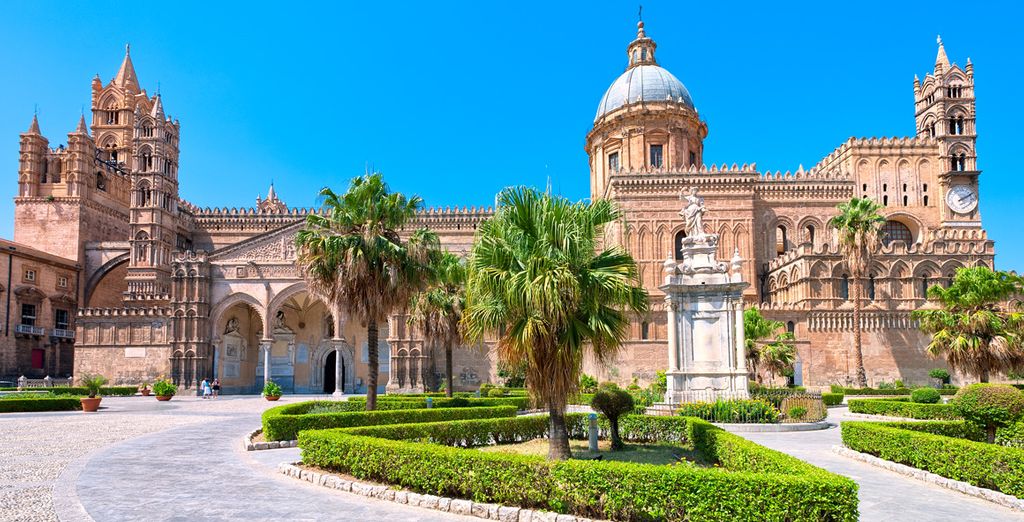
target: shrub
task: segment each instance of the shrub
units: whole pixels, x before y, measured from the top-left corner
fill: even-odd
[[[773,423],[778,422],[780,414],[779,410],[769,403],[761,399],[751,399],[749,400],[719,400],[713,403],[705,402],[699,402],[683,404],[677,411],[677,415],[697,418],[711,422],[728,423]]]
[[[907,389],[885,388],[880,387],[878,388],[844,388],[843,393],[847,396],[876,395],[910,395],[911,390]]]
[[[995,443],[996,429],[1014,423],[1024,415],[1024,394],[1010,386],[997,384],[981,383],[962,387],[951,402],[955,408],[964,419],[985,429],[989,443]]]
[[[176,394],[177,388],[171,381],[167,380],[157,380],[153,385],[153,391],[154,395],[159,396],[172,396]]]
[[[634,378],[631,383],[627,386],[626,390],[632,393],[638,392],[642,389],[638,383],[638,382],[637,378]]]
[[[311,414],[307,412],[316,405],[317,400],[269,409],[263,413],[262,420],[264,436],[269,440],[295,440],[301,430],[336,428],[382,424],[397,424],[419,422],[432,422],[480,418],[509,417],[515,416],[517,408],[510,406],[459,408],[404,409]]]
[[[867,453],[892,461],[922,469],[951,479],[963,481],[1018,497],[1024,496],[1024,450],[969,440],[943,434],[928,433],[929,430],[960,431],[980,434],[971,424],[959,423],[889,423],[848,421],[841,424],[842,442],[851,449]],[[936,424],[951,424],[946,428],[936,428]]]
[[[950,377],[950,373],[946,370],[942,368],[936,368],[929,371],[928,375],[933,378],[939,380],[941,384],[948,384]]]
[[[501,388],[494,387],[488,390],[487,397],[502,397],[506,396],[506,392]]]
[[[521,410],[529,409],[531,402],[528,396],[514,395],[513,396],[491,397],[478,398],[474,397],[456,397],[452,398],[438,397],[433,397],[433,408],[455,408],[471,406],[493,406],[512,405]],[[378,396],[378,409],[419,409],[426,408],[426,397],[422,396],[390,395]],[[350,397],[348,401],[365,403],[365,397]]]
[[[822,399],[823,403],[827,406],[834,406],[841,405],[843,401],[844,397],[844,393],[822,393]]]
[[[634,432],[663,435],[699,452],[720,466],[710,469],[682,466],[664,466],[575,460],[547,462],[543,457],[484,452],[413,441],[452,441],[459,446],[467,438],[485,445],[489,440],[523,440],[544,434],[547,418],[542,416],[328,430],[302,431],[299,440],[304,463],[347,473],[359,478],[393,484],[422,493],[551,510],[588,517],[619,520],[734,520],[853,521],[857,519],[856,483],[692,418],[627,415],[621,419],[624,438]],[[586,417],[581,414],[567,414],[567,424],[572,438],[585,438]]]
[[[488,383],[481,383],[478,391],[480,397],[487,397],[491,389],[495,388],[494,384]]]
[[[619,418],[633,410],[634,400],[630,394],[613,383],[607,382],[600,385],[591,402],[591,407],[604,415],[610,423],[611,441],[611,449],[615,451],[623,449],[624,445],[619,435]]]
[[[788,412],[793,408],[803,408],[804,414],[795,418],[791,415],[789,419],[797,420],[803,422],[817,422],[823,420],[827,415],[827,409],[820,397],[803,394],[795,394],[783,399],[778,408],[781,411]]]
[[[1024,419],[997,430],[996,439],[996,443],[1000,445],[1018,448],[1024,448]]]
[[[802,420],[807,413],[807,408],[799,406],[794,406],[788,410],[788,416],[793,419]]]
[[[57,386],[53,387],[29,388],[29,390],[42,391],[55,395],[88,395],[88,390],[84,387]],[[117,386],[109,387],[103,386],[100,391],[100,395],[107,396],[130,396],[136,394],[138,390],[136,386]],[[17,391],[17,388],[0,388],[0,391]]]
[[[830,389],[831,393],[845,393],[845,388],[841,385],[836,384],[832,384],[831,386],[830,384]]]
[[[667,391],[667,373],[664,371],[657,371],[655,380],[650,384],[649,389],[657,395],[664,396]]]
[[[875,399],[848,399],[849,412],[853,413],[891,416],[926,420],[930,419],[941,420],[955,419],[959,417],[958,411],[950,405],[942,404],[924,404],[909,402],[905,400]]]
[[[901,379],[896,379],[893,384],[893,387],[897,389],[901,389],[906,388],[906,387]]]
[[[629,394],[633,397],[634,401],[633,413],[640,414],[644,414],[648,407],[664,399],[664,393],[659,393],[652,387]]]
[[[580,393],[588,394],[592,394],[596,392],[598,384],[596,378],[586,374],[581,374],[579,380],[579,389]]]
[[[889,390],[896,389],[896,386],[892,383],[886,381],[882,381],[878,383],[878,389],[883,390]]]
[[[278,384],[271,380],[268,380],[264,385],[262,394],[266,397],[280,397],[282,394],[282,388]]]
[[[933,388],[921,387],[913,390],[911,394],[911,401],[915,403],[926,404],[938,404],[941,398],[939,391]]]
[[[81,410],[81,401],[75,397],[56,397],[43,395],[34,397],[25,395],[20,395],[13,398],[4,398],[0,399],[0,413],[27,412],[52,411],[60,411]]]
[[[107,378],[101,375],[89,375],[87,374],[81,378],[81,383],[86,390],[89,398],[94,398],[101,392],[101,388],[108,382]]]

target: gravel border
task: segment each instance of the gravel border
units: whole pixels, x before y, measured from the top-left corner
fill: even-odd
[[[296,463],[286,463],[279,464],[278,471],[282,474],[320,486],[396,503],[478,518],[506,522],[598,522],[591,519],[556,513],[487,503],[480,503],[466,500],[416,493],[402,489],[394,489],[388,486],[363,483],[344,479],[336,475],[322,473],[300,468]]]
[[[243,437],[242,446],[247,451],[254,451],[285,448],[292,448],[297,447],[297,440],[283,441],[259,442],[253,442],[253,438],[262,433],[262,429],[258,429]]]
[[[834,445],[831,450],[836,454],[864,462],[897,473],[992,502],[1014,510],[1024,512],[1024,499],[989,489],[975,486],[965,482],[952,479],[917,468],[898,463],[853,450],[844,446]]]

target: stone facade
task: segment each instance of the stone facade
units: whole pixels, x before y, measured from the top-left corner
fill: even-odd
[[[604,96],[585,144],[590,163],[592,196],[612,199],[622,207],[626,218],[609,232],[609,240],[625,245],[639,262],[643,283],[652,296],[650,316],[636,318],[621,356],[607,367],[587,363],[586,371],[603,379],[646,382],[668,366],[665,297],[659,287],[665,260],[675,260],[686,234],[678,210],[681,191],[697,187],[707,203],[704,231],[719,236],[717,257],[742,259],[743,299],[796,332],[799,356],[796,381],[810,386],[849,381],[851,326],[850,280],[827,224],[837,204],[856,195],[882,201],[889,224],[864,294],[865,358],[869,379],[923,381],[928,368],[942,365],[924,356],[925,339],[908,314],[924,302],[924,286],[947,280],[957,266],[993,264],[994,246],[983,230],[977,206],[973,65],[951,65],[940,42],[933,73],[914,81],[916,136],[847,140],[814,167],[785,173],[760,172],[754,163],[704,166],[703,143],[710,130],[684,86],[655,60],[656,44],[639,25],[637,38],[627,48],[628,66]],[[52,149],[35,122],[20,138],[19,194],[15,201],[15,240],[82,266],[76,343],[75,372],[102,372],[118,383],[168,376],[187,386],[208,375],[220,377],[227,392],[254,392],[268,374],[291,391],[364,391],[366,376],[365,329],[309,297],[294,265],[293,235],[312,209],[290,208],[271,190],[251,208],[198,208],[179,196],[178,167],[180,123],[165,113],[162,99],[142,89],[128,51],[112,81],[92,80],[91,126],[82,118],[64,145]],[[442,366],[402,316],[394,316],[382,328],[382,386],[393,391],[420,391]],[[493,211],[481,208],[424,209],[408,228],[431,227],[451,251],[468,252],[477,225]],[[496,379],[493,352],[488,345],[455,350],[456,386],[466,390]]]

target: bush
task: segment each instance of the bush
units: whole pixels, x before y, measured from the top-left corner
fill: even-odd
[[[827,408],[820,397],[803,394],[797,394],[784,398],[779,407],[779,411],[789,412],[794,408],[800,408],[804,410],[804,414],[797,417],[790,415],[788,419],[783,420],[782,422],[795,420],[802,422],[817,422],[823,420],[827,415]]]
[[[872,395],[910,395],[911,390],[907,389],[885,388],[844,388],[843,393],[847,396]]]
[[[793,419],[799,420],[803,420],[804,417],[807,413],[807,408],[797,406],[788,409],[788,416]]]
[[[153,385],[153,394],[157,396],[172,396],[176,394],[177,388],[170,380],[158,380]]]
[[[282,394],[282,388],[278,384],[271,380],[267,380],[264,386],[262,394],[266,397],[280,397]]]
[[[471,406],[495,406],[512,405],[521,410],[529,409],[531,405],[531,400],[528,396],[512,395],[514,396],[490,397],[481,398],[471,397],[458,397],[448,398],[437,396],[432,398],[434,408],[455,408]],[[426,401],[427,397],[398,395],[394,396],[386,395],[378,397],[378,409],[419,409],[426,408]],[[350,397],[347,402],[359,402],[365,404],[365,397]]]
[[[312,401],[268,409],[262,415],[263,434],[269,440],[295,440],[301,430],[336,428],[382,424],[397,424],[419,422],[433,422],[454,420],[516,416],[516,408],[511,406],[456,408],[405,409],[313,414],[307,413],[319,401]]]
[[[959,414],[951,405],[941,404],[923,404],[910,402],[884,399],[848,399],[849,412],[853,413],[899,417],[928,420],[928,419],[943,420],[957,419]]]
[[[502,397],[506,396],[506,392],[500,388],[492,388],[488,390],[487,397]]]
[[[822,393],[822,399],[823,403],[827,406],[834,406],[841,405],[844,399],[844,393]]]
[[[831,386],[830,384],[830,389],[831,393],[845,393],[845,388],[841,385],[836,384],[832,384]]]
[[[933,378],[939,380],[941,384],[948,384],[950,377],[950,373],[946,370],[942,368],[936,368],[929,371],[928,375]]]
[[[913,390],[911,394],[911,401],[915,403],[926,404],[938,404],[941,398],[939,391],[933,388],[921,387]]]
[[[81,410],[81,401],[76,397],[57,397],[42,395],[44,396],[32,397],[24,395],[20,395],[14,398],[0,398],[0,413],[27,412],[52,411],[60,411]]]
[[[607,382],[600,385],[591,402],[591,407],[602,414],[609,420],[611,437],[611,451],[623,450],[624,446],[619,434],[619,418],[633,410],[634,406],[634,400],[630,394],[613,383]]]
[[[55,387],[28,388],[23,391],[43,391],[55,395],[88,395],[88,390],[84,387],[59,386]],[[102,387],[100,390],[100,395],[107,396],[131,396],[136,394],[138,390],[136,386],[114,386],[112,387]],[[18,391],[17,388],[0,388],[0,391]]]
[[[997,429],[1014,423],[1024,415],[1024,394],[1010,386],[997,384],[981,383],[962,387],[952,401],[954,407],[964,419],[977,425],[986,430],[988,441],[994,443]]]
[[[687,466],[663,466],[577,460],[547,461],[543,457],[484,452],[413,441],[452,441],[459,445],[467,438],[484,445],[490,440],[517,441],[542,436],[548,419],[544,416],[330,430],[302,431],[299,440],[304,463],[350,474],[358,478],[394,484],[422,493],[555,511],[587,517],[620,520],[734,520],[853,521],[857,519],[857,486],[852,480],[830,473],[717,428],[698,419],[628,415],[621,419],[624,438],[635,432],[662,435],[704,455],[720,467],[710,469]],[[586,416],[571,413],[566,417],[571,437],[582,438],[586,435]]]
[[[579,380],[579,389],[580,393],[588,394],[592,394],[596,392],[598,384],[596,378],[586,374],[581,374]]]
[[[1024,448],[1024,419],[1008,426],[998,429],[996,435],[996,443],[1003,446],[1019,448]]]
[[[1006,447],[940,434],[927,433],[928,430],[937,430],[936,424],[948,424],[953,425],[943,430],[979,433],[972,425],[963,423],[898,423],[854,422],[842,422],[841,429],[843,443],[851,449],[871,454],[885,459],[921,469],[952,479],[967,482],[976,486],[995,490],[1018,497],[1024,496],[1024,450]]]
[[[681,416],[696,417],[706,421],[724,423],[773,423],[778,422],[780,414],[779,410],[769,403],[761,399],[751,399],[749,400],[719,400],[713,403],[705,402],[686,403],[680,406],[676,413]]]

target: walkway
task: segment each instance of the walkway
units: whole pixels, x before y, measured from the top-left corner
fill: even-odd
[[[854,479],[860,486],[859,492],[861,520],[870,521],[899,520],[927,521],[931,522],[948,521],[962,522],[980,520],[991,522],[1024,520],[1024,514],[992,503],[835,454],[831,450],[832,446],[841,444],[841,434],[838,426],[825,430],[806,432],[776,433],[738,433],[742,436],[765,446],[794,456],[828,470]],[[847,408],[829,408],[829,421],[837,425],[844,420],[864,420],[846,418]]]

